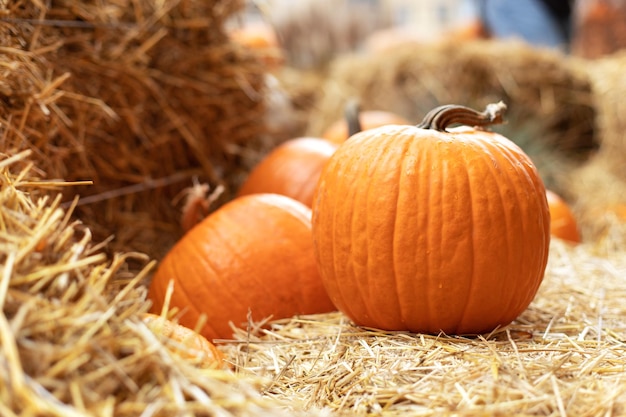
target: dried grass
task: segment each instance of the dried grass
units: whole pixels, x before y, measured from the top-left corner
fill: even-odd
[[[392,111],[418,123],[429,110],[442,104],[457,103],[481,109],[488,103],[502,100],[507,103],[507,124],[494,128],[522,146],[535,159],[547,182],[557,190],[561,185],[560,171],[587,158],[590,150],[597,146],[591,86],[586,72],[572,60],[555,51],[537,49],[518,42],[481,40],[462,42],[413,43],[374,54],[339,57],[331,67],[323,88],[323,95],[312,113],[308,134],[318,135],[333,121],[342,117],[345,104],[351,97],[360,100],[363,108],[380,109]]]
[[[572,171],[569,176],[568,196],[574,211],[578,219],[582,234],[584,239],[590,241],[605,241],[607,236],[617,235],[625,233],[621,225],[626,224],[626,177],[615,175],[616,162],[623,163],[623,153],[611,154],[602,152],[597,154],[586,164]],[[621,240],[614,237],[609,239],[610,242],[617,242],[618,247],[623,244],[626,239],[626,234]]]
[[[626,412],[626,343],[626,303],[626,257],[623,251],[608,253],[594,246],[580,246],[573,248],[557,240],[552,242],[550,259],[545,279],[535,301],[511,326],[477,337],[458,337],[384,332],[355,327],[340,313],[296,318],[273,322],[270,328],[250,337],[243,330],[237,334],[241,342],[230,347],[230,353],[242,374],[261,376],[272,380],[263,388],[265,396],[281,400],[287,398],[303,403],[308,407],[325,407],[343,415],[411,416],[462,416],[515,415],[578,416],[621,415]]]
[[[306,415],[301,411],[286,412],[287,405],[261,396],[259,390],[264,381],[256,377],[238,375],[230,371],[202,368],[176,354],[178,347],[152,333],[140,317],[148,309],[144,281],[154,264],[145,255],[129,252],[108,257],[102,250],[106,242],[94,242],[89,228],[72,218],[71,212],[60,208],[61,194],[50,198],[49,189],[76,184],[45,181],[36,176],[33,163],[29,160],[30,151],[0,158],[0,342],[0,416],[44,416],[259,416]],[[127,264],[131,258],[145,266],[139,273],[131,272]]]
[[[586,71],[590,80],[593,94],[593,105],[596,112],[595,124],[600,146],[598,150],[587,163],[569,172],[563,187],[580,220],[582,231],[585,238],[591,240],[604,240],[604,236],[616,234],[621,230],[620,225],[626,222],[626,134],[626,122],[623,116],[626,112],[626,107],[623,98],[626,93],[626,83],[623,75],[626,68],[626,55],[623,51],[600,59],[579,61],[578,66]]]
[[[594,106],[597,112],[597,124],[602,143],[599,154],[608,165],[609,170],[626,182],[626,163],[624,158],[626,154],[626,120],[624,116],[626,112],[626,104],[623,99],[626,91],[626,79],[624,75],[626,68],[626,52],[622,51],[604,58],[586,62],[586,67],[593,87]]]
[[[49,3],[25,0],[11,0],[0,4],[0,125],[3,149],[32,150],[37,169],[49,179],[92,180],[94,185],[67,188],[64,198],[65,208],[76,194],[88,198],[79,202],[76,212],[81,218],[88,218],[94,235],[101,240],[115,234],[111,248],[133,250],[159,256],[180,236],[179,207],[172,206],[172,199],[196,177],[215,186],[220,183],[226,187],[225,199],[231,195],[254,156],[268,146],[264,121],[265,64],[251,51],[228,40],[224,27],[226,21],[243,7],[243,0],[87,1],[60,1]]]

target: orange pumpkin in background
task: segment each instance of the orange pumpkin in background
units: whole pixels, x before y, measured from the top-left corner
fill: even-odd
[[[603,207],[602,214],[604,216],[608,216],[612,217],[619,222],[626,223],[626,203],[611,203]]]
[[[210,342],[203,336],[188,328],[156,314],[147,313],[142,316],[143,320],[152,332],[170,342],[165,344],[169,347],[177,354],[183,358],[193,360],[198,362],[199,366],[210,368],[222,368],[224,365],[224,357],[222,353],[214,344]]]
[[[241,26],[233,28],[229,31],[229,36],[231,40],[258,53],[263,61],[267,64],[270,69],[275,69],[281,66],[284,61],[284,54],[274,27],[268,23],[262,22],[252,22],[246,23]]]
[[[324,139],[303,137],[289,140],[278,146],[263,159],[250,173],[238,192],[238,196],[259,193],[274,193],[284,195],[299,201],[310,207],[318,180],[324,165],[339,146]]]
[[[168,308],[180,310],[179,323],[191,328],[195,327],[201,315],[206,315],[206,321],[200,333],[209,340],[232,337],[231,321],[236,327],[246,326],[249,311],[253,320],[258,321],[271,317],[275,319],[291,317],[295,315],[321,313],[335,310],[323,287],[315,261],[311,234],[310,209],[303,204],[288,197],[275,194],[254,194],[236,198],[215,211],[186,233],[165,256],[158,266],[149,288],[148,297],[153,303],[151,312],[160,313],[165,302],[168,284],[172,281],[174,286]]]
[[[364,41],[364,48],[366,53],[371,54],[381,53],[399,47],[413,45],[419,46],[431,41],[433,39],[426,38],[419,29],[412,27],[406,27],[401,26],[389,28],[379,29],[374,31],[367,36]]]
[[[387,125],[395,125],[393,124],[406,125],[411,123],[404,118],[392,112],[381,110],[372,110],[358,111],[358,121],[360,125],[358,131],[367,130]],[[352,110],[347,109],[347,117],[337,120],[327,127],[322,134],[322,138],[334,143],[340,144],[346,141],[351,134],[356,132],[351,132],[350,121]]]
[[[535,166],[521,148],[503,136],[483,129],[464,127],[448,129],[455,124],[480,127],[502,121],[504,103],[497,103],[480,112],[460,106],[443,106],[430,112],[419,126],[386,126],[357,133],[337,149],[322,173],[312,208],[314,245],[320,273],[328,293],[335,305],[358,325],[381,329],[430,333],[473,334],[491,331],[512,321],[528,307],[542,282],[548,258],[550,235],[550,218],[544,185]]]
[[[569,205],[556,193],[550,190],[546,190],[546,195],[549,207],[551,218],[550,228],[552,236],[574,243],[581,243],[581,238],[578,226],[577,221]]]

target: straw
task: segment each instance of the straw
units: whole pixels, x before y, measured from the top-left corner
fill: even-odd
[[[287,403],[265,398],[259,393],[265,379],[237,374],[227,369],[206,369],[176,353],[182,347],[154,334],[141,318],[148,309],[145,283],[156,262],[142,254],[130,251],[109,256],[103,252],[103,242],[93,242],[91,230],[60,207],[61,195],[50,199],[45,180],[32,175],[29,151],[0,159],[0,335],[0,413],[4,416],[191,416],[254,416],[319,415],[302,411],[287,412]],[[139,272],[133,272],[130,261],[143,265]]]

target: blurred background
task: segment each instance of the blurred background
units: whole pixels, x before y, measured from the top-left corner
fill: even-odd
[[[70,207],[79,195],[74,214],[89,221],[95,237],[105,240],[112,236],[111,250],[133,249],[158,258],[181,236],[180,215],[190,188],[202,184],[225,190],[207,211],[233,198],[251,170],[274,148],[293,137],[322,136],[326,128],[343,117],[347,102],[357,101],[362,109],[392,112],[416,124],[430,109],[443,104],[459,104],[479,109],[501,100],[507,104],[507,123],[494,129],[523,147],[537,165],[547,185],[567,199],[583,222],[583,234],[591,239],[607,231],[607,212],[626,213],[626,116],[626,80],[626,0],[254,0],[74,1],[60,0],[52,3],[11,1],[0,4],[0,41],[4,48],[0,58],[0,129],[7,154],[28,148],[41,176],[72,181],[90,180],[94,184],[63,188],[63,207]]]

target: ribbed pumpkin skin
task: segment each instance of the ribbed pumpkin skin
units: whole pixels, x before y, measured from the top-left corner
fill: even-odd
[[[239,196],[247,195],[255,193],[274,193],[287,196],[301,202],[310,207],[320,174],[325,164],[338,147],[338,145],[319,138],[296,138],[284,142],[268,154],[250,173],[238,192]]]
[[[576,219],[568,204],[556,193],[550,190],[546,190],[546,193],[549,209],[551,216],[551,234],[561,239],[574,243],[581,243],[581,238]]]
[[[428,333],[473,334],[490,331],[515,319],[532,301],[542,280],[548,257],[550,221],[544,186],[534,165],[517,145],[498,134],[465,128],[450,133],[408,126],[387,126],[357,134],[341,146],[329,161],[322,175],[313,205],[313,231],[316,254],[323,281],[332,301],[358,325],[388,330],[403,330]]]
[[[177,322],[194,329],[201,313],[205,313],[208,320],[200,333],[209,340],[232,337],[229,320],[236,326],[245,326],[249,309],[254,320],[261,320],[271,315],[275,319],[290,317],[299,314],[321,313],[335,310],[325,291],[317,269],[313,251],[309,208],[288,197],[272,194],[256,194],[237,198],[218,209],[193,228],[168,252],[159,265],[149,288],[148,298],[154,302],[150,312],[160,314],[170,278],[175,282],[170,305],[183,311]]]

